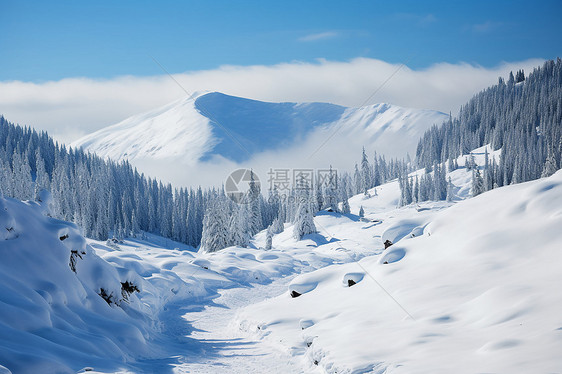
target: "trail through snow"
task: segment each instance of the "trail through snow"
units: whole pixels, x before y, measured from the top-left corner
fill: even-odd
[[[300,360],[296,360],[287,352],[280,350],[265,340],[253,337],[240,329],[235,319],[237,312],[245,307],[282,294],[287,291],[287,286],[293,276],[278,279],[267,285],[256,285],[252,287],[236,288],[221,291],[221,296],[212,304],[207,306],[200,312],[186,314],[184,318],[195,328],[191,337],[207,344],[213,351],[211,355],[203,354],[201,358],[196,360],[190,355],[178,359],[179,363],[173,372],[180,373],[299,373],[304,371],[300,364]]]

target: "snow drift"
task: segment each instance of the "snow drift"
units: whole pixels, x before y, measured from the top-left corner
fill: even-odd
[[[143,282],[137,273],[111,265],[96,255],[75,225],[46,216],[47,208],[34,202],[22,202],[5,198],[0,198],[0,340],[0,363],[15,373],[28,372],[76,372],[81,362],[89,362],[103,368],[129,361],[133,357],[141,357],[151,355],[147,340],[152,328],[149,316],[137,297],[137,292],[142,290]]]

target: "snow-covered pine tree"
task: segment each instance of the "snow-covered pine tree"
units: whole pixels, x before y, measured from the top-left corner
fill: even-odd
[[[13,193],[15,198],[22,200],[27,200],[32,198],[33,189],[33,185],[31,173],[31,169],[29,165],[25,156],[18,153],[15,149],[12,158],[12,173],[11,177],[13,182]]]
[[[284,224],[280,218],[278,217],[274,219],[270,227],[273,234],[278,234],[284,231]]]
[[[361,204],[359,212],[359,217],[364,217],[364,213],[365,214],[363,206]]]
[[[297,240],[301,240],[304,235],[315,233],[317,232],[310,206],[309,201],[303,200],[299,205],[295,219],[293,231],[293,237]]]
[[[341,212],[343,214],[350,214],[351,212],[351,211],[347,194],[347,192],[344,192],[344,196],[343,196]]]
[[[237,209],[237,211],[235,207],[230,221],[229,230],[229,238],[230,245],[233,245],[243,247],[247,247],[249,243],[250,239],[249,225],[250,223],[248,207],[246,204],[240,204]]]
[[[266,233],[266,237],[265,250],[271,250],[272,248],[273,233],[270,226],[267,231]]]
[[[449,176],[447,184],[447,190],[446,201],[448,202],[452,202],[453,200],[453,185],[451,179],[451,177]]]
[[[489,190],[492,189],[493,185],[493,177],[492,173],[493,173],[492,167],[490,163],[488,149],[486,146],[485,150],[485,154],[484,165],[482,175],[483,173],[483,190],[484,192]]]
[[[227,247],[229,243],[228,220],[228,211],[226,208],[226,203],[220,195],[214,197],[212,201],[208,204],[203,223],[202,237],[199,252],[206,253],[215,252]]]
[[[413,202],[420,202],[419,197],[419,190],[420,188],[418,176],[416,173],[415,180],[415,181],[413,185],[413,192],[412,190],[413,198]]]
[[[131,236],[134,238],[136,238],[140,231],[139,225],[138,221],[137,216],[134,210],[133,210],[131,218]]]
[[[472,196],[476,196],[484,192],[484,181],[481,175],[480,171],[476,166],[473,170],[472,179]]]
[[[50,190],[50,181],[45,167],[45,163],[41,155],[39,147],[36,152],[36,170],[35,174],[36,174],[34,186],[34,191],[35,199],[38,199],[41,191],[46,190]]]
[[[548,153],[541,175],[541,177],[548,177],[554,174],[558,169],[558,168],[555,155],[553,149],[550,149]]]
[[[372,186],[374,187],[378,186],[382,183],[381,168],[377,157],[377,153],[375,151],[373,162],[371,176]]]
[[[328,182],[324,186],[324,194],[323,192],[325,203],[325,208],[331,208],[336,211],[338,211],[337,186],[338,188],[337,174],[333,170],[331,164],[328,175],[327,174]]]
[[[434,169],[434,173],[433,177],[434,187],[433,185],[434,193],[433,200],[437,201],[446,199],[447,190],[447,186],[446,173],[443,165],[439,164],[435,164]]]
[[[358,166],[359,165],[355,164],[354,173],[354,194],[358,194],[362,192],[362,183],[361,174],[358,168]]]
[[[447,170],[449,173],[455,170],[454,167],[453,159],[448,159],[447,166]]]
[[[324,207],[324,198],[322,188],[320,183],[316,183],[315,190],[315,202],[316,204],[315,211],[319,211],[323,209]]]
[[[368,191],[371,187],[371,169],[366,152],[364,147],[363,146],[362,153],[361,169],[362,181],[362,192],[367,196],[369,195]]]
[[[255,235],[257,233],[262,230],[263,226],[260,196],[259,186],[257,185],[253,171],[251,171],[250,174],[249,190],[245,199],[249,205],[249,232],[251,236]]]

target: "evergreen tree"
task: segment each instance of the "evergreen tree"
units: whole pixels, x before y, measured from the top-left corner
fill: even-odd
[[[548,177],[554,174],[558,169],[555,156],[553,150],[549,151],[549,152],[544,165],[541,175],[541,177]]]
[[[131,223],[131,236],[134,238],[136,238],[140,231],[139,225],[135,211],[132,212]]]
[[[519,83],[524,81],[525,79],[525,77],[523,69],[519,70],[518,70],[515,77],[515,83]]]
[[[453,200],[453,185],[451,179],[451,178],[449,175],[447,186],[447,192],[446,201],[448,202],[452,202]]]
[[[230,245],[233,245],[243,247],[247,247],[250,241],[250,229],[249,224],[250,222],[248,208],[246,204],[239,204],[237,211],[233,212],[230,222],[229,230],[230,240]]]
[[[484,181],[478,168],[474,168],[476,169],[473,169],[472,180],[472,196],[476,196],[484,192]]]
[[[199,251],[203,253],[215,252],[227,247],[229,243],[228,221],[226,205],[222,198],[216,196],[209,205],[205,213],[205,217],[203,223],[203,229],[200,249]]]
[[[330,166],[329,172],[327,177],[328,181],[324,187],[324,192],[325,206],[330,207],[336,211],[338,210],[337,197],[337,186],[338,186],[336,173],[333,170],[331,164]]]
[[[273,233],[272,232],[269,228],[266,233],[266,239],[265,250],[271,250],[272,248]]]
[[[15,198],[22,200],[27,200],[32,198],[33,184],[31,174],[31,169],[25,157],[17,152],[15,149],[12,158],[12,173],[11,177],[13,182],[13,194]]]
[[[304,235],[315,233],[317,232],[314,222],[312,213],[310,208],[310,204],[306,201],[302,201],[299,205],[296,216],[293,231],[293,237],[297,240],[301,240]]]
[[[365,150],[363,146],[362,155],[361,169],[362,181],[362,192],[367,196],[369,195],[368,190],[371,186],[371,170],[370,166]]]
[[[246,199],[248,202],[250,209],[250,214],[249,231],[250,235],[254,235],[262,230],[263,226],[262,217],[260,195],[259,187],[255,181],[254,174],[252,170],[250,175],[249,190]]]
[[[358,194],[364,191],[363,190],[362,185],[363,185],[360,171],[359,172],[358,166],[359,165],[355,164],[354,173],[354,189],[355,187],[354,193],[357,194]]]
[[[342,201],[342,206],[341,213],[344,214],[350,214],[351,212],[349,203],[347,195],[348,194],[344,192],[344,197]]]
[[[39,199],[39,194],[44,190],[50,190],[50,182],[49,177],[46,170],[44,161],[41,155],[39,147],[36,152],[36,174],[34,186],[35,194],[35,199]]]
[[[420,202],[420,197],[419,199],[420,191],[419,193],[420,188],[418,176],[416,175],[414,184],[413,185],[413,192],[412,190],[413,196],[412,195],[413,202]]]
[[[319,211],[323,209],[324,207],[324,198],[322,189],[320,184],[318,182],[316,185],[315,192],[316,204],[315,211]]]

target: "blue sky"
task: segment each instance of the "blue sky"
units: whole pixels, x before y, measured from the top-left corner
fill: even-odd
[[[294,61],[313,62],[320,58],[332,61],[348,61],[357,57],[375,58],[393,63],[407,62],[408,67],[418,69],[442,62],[457,63],[461,61],[491,67],[503,61],[520,61],[531,58],[553,58],[562,55],[562,2],[482,1],[459,2],[453,1],[278,1],[170,1],[158,2],[136,1],[96,1],[87,3],[79,1],[0,1],[0,81],[15,80],[37,82],[73,77],[112,78],[123,75],[146,76],[163,74],[149,56],[153,56],[174,73],[211,69],[224,65],[270,65]]]

